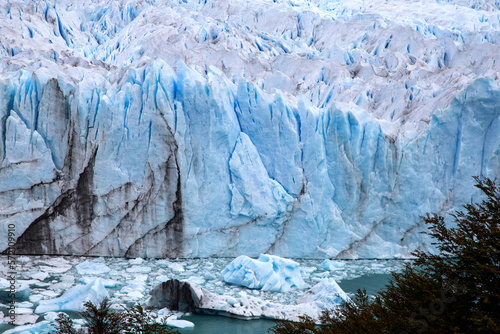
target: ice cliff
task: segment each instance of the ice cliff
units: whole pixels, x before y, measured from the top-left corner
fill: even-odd
[[[291,257],[387,258],[408,256],[411,251],[428,246],[420,216],[428,212],[445,213],[477,199],[471,175],[500,176],[500,46],[500,11],[493,1],[327,1],[321,0],[123,1],[13,1],[0,3],[0,228],[4,236],[10,223],[15,225],[18,254],[72,254],[155,257],[256,256],[262,253]],[[7,238],[0,238],[0,250],[7,248]]]

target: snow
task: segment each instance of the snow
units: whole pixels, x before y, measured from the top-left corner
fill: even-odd
[[[261,254],[259,258],[255,260],[243,255],[236,258],[221,272],[221,276],[224,281],[228,283],[244,286],[253,289],[260,289],[265,291],[284,292],[294,289],[301,289],[306,286],[301,276],[298,263],[292,260],[265,254]]]
[[[15,0],[0,3],[0,211],[4,214],[0,229],[6,235],[9,224],[16,224],[17,249],[28,254],[68,254],[128,257],[131,270],[143,270],[140,258],[178,258],[256,256],[263,253],[296,258],[407,258],[415,249],[432,249],[420,218],[427,212],[448,212],[481,198],[470,176],[483,175],[493,178],[500,176],[499,61],[500,24],[498,7],[487,1],[367,1],[274,0],[169,1],[103,0],[79,2],[47,0],[36,2]],[[48,264],[39,271],[69,270],[72,266]],[[0,250],[5,250],[8,242],[0,238]]]
[[[83,304],[88,301],[95,303],[103,299],[108,296],[108,292],[102,283],[101,278],[96,278],[91,283],[84,285],[80,285],[74,286],[63,294],[61,297],[55,299],[45,300],[41,300],[34,312],[38,314],[57,311],[79,311],[83,310]]]

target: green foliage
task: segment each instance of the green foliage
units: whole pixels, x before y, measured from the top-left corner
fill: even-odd
[[[56,327],[55,334],[81,334],[86,333],[81,329],[77,330],[74,328],[74,324],[72,320],[67,314],[63,313],[59,313],[57,318],[56,319],[56,323],[57,321]]]
[[[337,333],[341,334],[372,333],[500,333],[500,187],[488,179],[475,177],[477,187],[487,196],[481,203],[464,206],[465,211],[459,211],[452,215],[456,227],[446,227],[443,217],[427,214],[423,219],[429,226],[430,232],[440,253],[438,255],[420,251],[414,252],[417,259],[413,264],[407,264],[401,273],[393,273],[389,284],[373,298],[369,298],[365,292],[359,291],[351,302],[346,302],[337,309],[324,311],[320,319],[322,325],[316,326],[310,318],[304,317],[300,323],[287,323],[280,321],[269,331],[274,334],[305,333]]]
[[[80,314],[85,321],[83,328],[77,330],[71,318],[67,315],[63,313],[59,314],[56,320],[56,334],[178,334],[179,332],[167,325],[155,322],[157,317],[151,314],[151,309],[146,310],[139,304],[129,308],[124,308],[123,312],[119,312],[111,309],[111,305],[108,299],[106,298],[95,306],[91,301],[84,304],[85,310]]]
[[[171,327],[164,324],[162,324],[164,319],[162,319],[161,323],[157,323],[156,320],[157,317],[152,315],[139,304],[137,305],[125,310],[126,316],[125,315],[126,330],[122,333],[129,334],[157,334],[178,333],[177,331],[173,331]]]
[[[91,301],[84,303],[85,309],[80,315],[85,319],[89,334],[119,334],[123,329],[123,315],[111,309],[111,305],[108,299],[106,297],[102,302],[95,306]]]

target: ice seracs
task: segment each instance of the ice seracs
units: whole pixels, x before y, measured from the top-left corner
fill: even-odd
[[[490,1],[373,1],[267,0],[176,1],[102,0],[79,2],[44,0],[38,2],[13,0],[0,2],[0,204],[2,236],[11,224],[16,224],[17,248],[20,253],[165,258],[272,254],[293,258],[380,258],[409,257],[413,250],[430,248],[420,217],[426,213],[452,211],[480,196],[479,190],[470,196],[473,175],[498,176],[500,169],[499,73],[500,29],[499,9]],[[0,239],[0,250],[6,250],[7,238]]]

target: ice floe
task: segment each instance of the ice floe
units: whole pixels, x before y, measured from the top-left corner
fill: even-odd
[[[40,314],[53,311],[79,311],[83,310],[83,304],[88,301],[95,303],[109,296],[108,293],[102,282],[101,278],[97,278],[89,284],[83,285],[78,285],[73,287],[64,293],[61,297],[54,299],[40,301],[40,303],[34,312]]]
[[[221,276],[224,281],[233,284],[241,285],[254,289],[260,289],[265,291],[284,292],[294,289],[301,289],[306,286],[301,276],[298,263],[292,260],[286,259],[273,255],[261,254],[259,258],[256,260],[244,255],[238,257],[234,260],[221,272]]]

